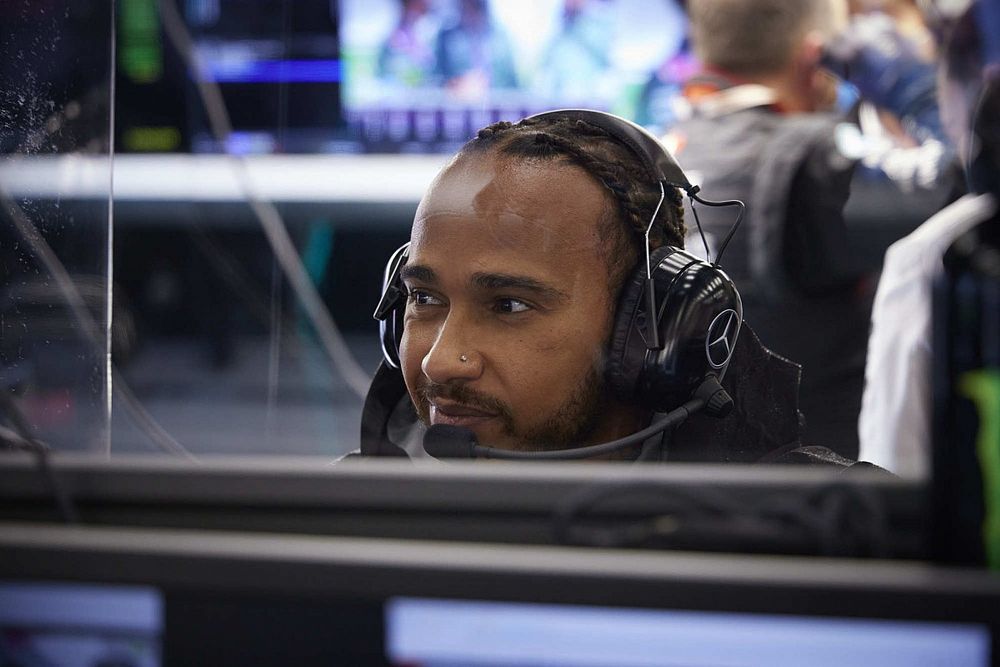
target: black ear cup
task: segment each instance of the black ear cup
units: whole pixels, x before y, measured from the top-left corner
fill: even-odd
[[[399,349],[403,331],[403,318],[405,311],[404,303],[400,303],[393,311],[390,317],[380,323],[380,336],[384,360],[393,368],[400,369],[401,365],[399,354]]]
[[[641,262],[623,288],[608,349],[606,377],[611,388],[622,400],[658,411],[667,411],[686,401],[708,374],[721,379],[725,372],[742,322],[742,304],[734,284],[722,270],[677,248],[663,247],[652,252],[650,258],[653,277],[654,313],[650,311],[646,296],[648,285],[645,262]],[[649,173],[663,185],[680,188],[694,198],[698,188],[692,185],[671,155],[656,138],[640,126],[611,114],[589,110],[566,109],[538,114],[534,119],[552,115],[577,119],[602,128],[631,150],[645,165]],[[698,200],[709,205],[732,204],[737,202],[710,202]],[[656,318],[657,328],[648,327],[650,317]],[[646,340],[649,335],[657,335],[658,341]]]
[[[399,349],[403,331],[403,318],[405,313],[406,291],[400,277],[400,272],[407,259],[409,242],[396,250],[388,261],[383,274],[382,296],[373,316],[379,323],[380,342],[385,362],[393,368],[400,368]]]
[[[722,270],[676,248],[663,246],[650,254],[655,290],[655,312],[649,314],[645,294],[647,284],[645,266],[638,267],[623,288],[609,345],[606,377],[610,387],[621,400],[656,411],[668,411],[687,399],[709,374],[721,379],[727,368],[736,344],[742,322],[742,303],[734,284]],[[647,340],[647,317],[657,317],[660,338],[658,347]]]
[[[630,401],[645,358],[634,350],[632,354],[628,354],[630,347],[641,341],[645,351],[646,311],[644,300],[646,281],[645,265],[641,263],[633,271],[623,286],[619,296],[614,324],[609,341],[605,375],[611,389],[623,400]],[[676,249],[669,247],[661,247],[651,253],[650,262],[652,267],[658,267],[659,263],[664,257]]]

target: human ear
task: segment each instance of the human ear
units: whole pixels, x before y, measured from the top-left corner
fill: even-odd
[[[806,99],[806,106],[813,111],[827,110],[834,107],[837,97],[837,80],[834,74],[821,66],[825,39],[819,31],[810,31],[803,39],[798,49],[795,60],[796,69],[800,87]]]

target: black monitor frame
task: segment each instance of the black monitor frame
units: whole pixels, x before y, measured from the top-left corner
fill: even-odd
[[[77,455],[54,455],[55,473],[78,507],[82,523],[68,526],[57,521],[46,481],[30,456],[0,457],[0,581],[69,582],[154,586],[166,601],[165,657],[182,661],[212,645],[219,655],[256,646],[246,635],[293,637],[324,625],[326,617],[368,618],[341,630],[355,642],[297,643],[294,650],[348,651],[351,646],[374,646],[385,600],[404,597],[981,624],[991,630],[994,662],[1000,652],[1000,579],[982,570],[947,568],[898,556],[919,557],[924,486],[873,473],[849,477],[831,469],[750,466],[428,463],[350,460],[335,465],[315,460],[225,458],[196,463],[149,457],[102,459]],[[741,534],[726,543],[713,535],[682,550],[591,548],[554,545],[553,516],[569,497],[603,488],[634,488],[638,485],[672,497],[698,497],[713,493],[749,505],[764,499],[793,502],[825,488],[858,487],[885,509],[895,561],[713,552],[740,547]],[[663,513],[648,494],[615,496],[585,523],[600,529]],[[814,553],[800,544],[784,541],[759,549],[776,553]],[[355,664],[385,664],[382,655]]]
[[[662,609],[981,624],[990,628],[996,664],[1000,634],[1000,580],[988,572],[946,568],[915,562],[888,562],[676,552],[672,553],[538,546],[189,530],[13,523],[0,523],[0,580],[153,585],[164,593],[167,607],[168,655],[172,622],[216,641],[220,647],[246,641],[226,618],[200,630],[170,617],[172,604],[194,614],[220,609],[247,610],[256,615],[277,609],[290,620],[304,610],[310,618],[325,610],[360,610],[376,623],[382,603],[397,596]]]
[[[335,465],[315,459],[227,457],[190,462],[169,458],[138,456],[107,459],[76,454],[54,455],[57,478],[73,500],[85,524],[412,539],[531,544],[594,544],[716,551],[921,558],[927,555],[925,486],[873,471],[845,474],[833,469],[794,466],[577,464],[449,463],[352,459]],[[836,535],[825,543],[807,531],[771,531],[762,535],[751,526],[723,523],[689,508],[722,504],[740,511],[762,502],[812,515],[826,507],[824,493],[833,504],[862,499],[879,512],[881,552],[864,545],[844,550]],[[28,455],[0,457],[0,521],[55,521],[50,485]],[[654,522],[666,516],[682,520],[679,528],[636,541],[614,541],[605,532],[627,522]],[[846,505],[840,509],[848,518],[859,513]],[[576,512],[577,500],[591,509]]]

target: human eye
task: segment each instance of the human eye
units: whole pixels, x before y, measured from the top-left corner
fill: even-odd
[[[532,306],[523,301],[518,299],[517,298],[499,298],[495,301],[494,310],[499,313],[506,314],[510,314],[526,312],[533,309]]]
[[[442,301],[428,292],[420,289],[412,288],[407,291],[408,302],[417,306],[426,306],[443,305]]]

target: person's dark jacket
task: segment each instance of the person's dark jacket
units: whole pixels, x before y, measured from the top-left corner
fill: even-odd
[[[725,253],[723,266],[740,288],[746,318],[752,322],[765,345],[803,367],[801,405],[805,418],[804,443],[828,446],[849,457],[857,456],[857,418],[863,386],[866,346],[874,280],[852,249],[843,214],[855,163],[841,154],[836,145],[836,131],[843,118],[829,114],[783,114],[767,104],[716,114],[700,114],[680,124],[671,132],[679,143],[678,160],[701,186],[703,195],[711,199],[741,199],[748,205],[745,221]],[[711,241],[726,237],[734,218],[728,210],[699,207],[698,214]]]
[[[830,452],[800,447],[801,417],[798,408],[799,367],[764,348],[749,326],[744,325],[729,369],[722,383],[734,398],[735,408],[730,415],[721,419],[695,414],[672,434],[666,445],[666,460],[694,462],[755,462],[760,461],[849,464]],[[382,363],[377,372],[363,407],[360,455],[421,458],[427,456],[422,447],[424,427],[418,419],[400,372]]]

